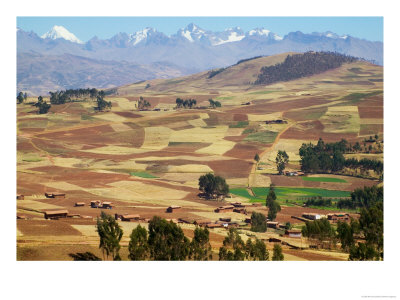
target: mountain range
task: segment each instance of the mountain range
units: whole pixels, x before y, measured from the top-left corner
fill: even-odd
[[[171,78],[215,68],[225,67],[234,64],[239,60],[256,56],[265,56],[286,52],[333,51],[362,58],[383,66],[383,43],[369,41],[346,35],[341,36],[331,32],[305,34],[299,31],[289,33],[282,37],[264,28],[258,28],[245,32],[239,27],[231,28],[218,32],[203,29],[192,23],[169,36],[150,27],[134,33],[119,33],[108,39],[101,39],[94,37],[85,43],[62,26],[56,26],[40,37],[34,31],[28,32],[17,28],[17,88],[32,94],[46,94],[49,90],[82,87],[92,87],[103,88],[122,85],[136,81],[158,78]],[[41,64],[40,74],[33,72]],[[54,63],[56,60],[60,67],[55,71]],[[69,71],[67,77],[62,66]],[[53,72],[59,72],[56,77]],[[94,69],[97,75],[93,74]]]

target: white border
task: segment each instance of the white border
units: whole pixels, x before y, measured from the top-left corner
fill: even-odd
[[[156,297],[180,299],[242,299],[254,297],[261,299],[360,299],[364,296],[399,296],[398,277],[394,275],[398,264],[399,249],[396,244],[397,233],[396,214],[398,210],[397,173],[399,169],[397,150],[399,99],[398,93],[399,79],[398,10],[394,2],[374,1],[248,1],[237,3],[230,1],[119,1],[33,1],[19,0],[3,6],[1,20],[1,82],[4,89],[2,93],[3,112],[2,119],[2,166],[2,188],[7,190],[0,199],[4,204],[1,222],[2,233],[7,237],[1,243],[2,288],[0,293],[9,296],[3,299],[23,298],[30,299],[90,299]],[[136,263],[125,262],[119,263],[24,262],[15,261],[15,138],[15,111],[16,61],[15,40],[16,16],[40,16],[44,15],[59,16],[75,15],[86,16],[94,15],[103,16],[264,16],[384,16],[385,80],[385,262],[310,262],[220,263],[216,262],[202,263],[191,262],[173,263],[152,262]]]

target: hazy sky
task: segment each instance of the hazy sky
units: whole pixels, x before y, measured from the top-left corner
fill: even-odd
[[[248,31],[257,27],[262,27],[282,36],[290,32],[299,30],[305,33],[331,31],[340,35],[347,34],[356,37],[373,41],[383,41],[383,17],[17,17],[17,26],[26,31],[34,30],[39,36],[48,31],[52,26],[57,25],[63,26],[83,41],[87,41],[94,36],[104,39],[109,38],[119,32],[132,33],[141,30],[146,27],[152,27],[168,35],[173,34],[190,23],[194,23],[203,29],[215,31],[221,31],[227,28],[237,26],[241,27],[244,31]]]

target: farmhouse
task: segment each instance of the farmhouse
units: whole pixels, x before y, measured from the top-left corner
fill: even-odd
[[[101,208],[108,209],[112,209],[112,202],[103,202],[101,206]]]
[[[226,222],[230,222],[231,221],[231,217],[222,217],[218,219],[221,221]]]
[[[267,227],[272,228],[273,228],[277,229],[279,225],[279,222],[273,221],[268,221],[267,223],[266,221]]]
[[[140,215],[136,214],[127,214],[123,215],[119,215],[119,219],[122,221],[136,221],[140,219]]]
[[[202,226],[212,223],[212,221],[207,219],[199,219],[197,220],[196,220],[192,223],[194,224],[202,227]]]
[[[166,210],[167,213],[172,213],[173,211],[181,208],[181,206],[169,206]]]
[[[16,199],[19,200],[24,200],[24,195],[20,194],[17,194]]]
[[[310,220],[316,220],[321,219],[321,215],[320,214],[312,213],[303,213],[302,216],[303,217]]]
[[[228,211],[232,212],[234,208],[234,206],[232,205],[228,205],[219,207],[218,208],[214,210],[217,213],[224,212],[228,212]]]
[[[97,200],[95,201],[91,201],[90,204],[91,208],[99,208],[101,206],[101,202]]]
[[[178,221],[182,223],[189,224],[193,224],[193,219],[187,218],[179,218]]]
[[[349,214],[345,213],[332,213],[327,215],[328,220],[329,220],[334,223],[337,223],[339,221],[346,221],[344,222],[350,221],[350,219]]]
[[[76,207],[86,206],[85,205],[85,203],[83,202],[77,202],[73,205]]]
[[[220,223],[209,223],[211,224],[206,224],[206,228],[219,228],[224,227],[224,225]]]
[[[66,218],[68,214],[68,210],[54,210],[50,211],[44,211],[44,215],[45,219],[51,219]]]
[[[287,235],[289,237],[297,238],[301,238],[301,231],[299,230],[294,229],[292,230],[287,230],[285,231],[285,235]]]
[[[46,192],[45,194],[46,198],[65,198],[66,194],[65,193],[53,192]]]
[[[248,218],[245,218],[244,222],[248,224],[251,224],[251,218],[247,217]]]
[[[246,209],[244,208],[235,208],[234,207],[233,212],[238,213],[247,214]]]

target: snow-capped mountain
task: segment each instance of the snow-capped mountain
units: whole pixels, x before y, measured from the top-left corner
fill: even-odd
[[[271,40],[281,41],[283,38],[280,36],[266,29],[262,28],[255,28],[257,29],[250,30],[247,35],[247,36],[256,37],[263,37],[267,38]]]
[[[77,38],[74,34],[68,31],[65,27],[56,25],[54,26],[53,26],[51,30],[42,35],[41,38],[45,39],[47,38],[52,40],[61,39],[61,38],[74,43],[83,44],[83,42]]]
[[[325,31],[327,32],[321,32],[323,33],[318,32],[314,32],[311,34],[317,36],[321,37],[325,37],[335,39],[345,39],[349,37],[348,35],[343,35],[341,36],[337,34],[330,31]]]
[[[110,69],[105,66],[109,64],[114,65],[123,61],[133,64],[150,66],[159,74],[159,70],[154,68],[155,64],[160,64],[175,67],[166,69],[174,76],[173,69],[184,74],[188,74],[231,65],[242,59],[258,56],[272,55],[287,52],[326,51],[333,51],[362,58],[373,61],[378,64],[383,64],[383,42],[373,42],[346,35],[339,35],[332,32],[315,32],[308,34],[298,31],[289,33],[283,37],[264,28],[257,28],[244,32],[240,27],[235,27],[216,32],[204,29],[192,23],[169,36],[152,28],[145,28],[139,31],[131,33],[119,33],[108,39],[101,39],[95,36],[84,44],[73,34],[61,26],[55,26],[47,33],[40,37],[34,32],[17,28],[17,54],[25,53],[24,62],[25,69],[18,68],[19,81],[26,77],[30,59],[34,63],[29,54],[46,56],[41,60],[45,61],[47,55],[52,62],[55,56],[60,56],[67,54],[81,57],[86,59],[63,60],[74,70],[79,70],[77,65],[73,69],[72,64],[87,63],[89,59],[100,61],[95,63],[99,71],[103,70],[111,74]],[[24,84],[33,86],[42,79],[33,73]],[[78,85],[81,75],[77,73],[75,80]],[[17,67],[22,64],[22,60],[17,60]],[[72,71],[70,75],[71,83],[74,79]],[[93,86],[100,86],[97,82],[93,82]]]
[[[229,28],[224,31],[219,33],[215,33],[213,37],[212,45],[220,45],[233,42],[237,42],[240,41],[246,37],[245,33],[243,31],[240,27],[236,27],[234,28]]]

